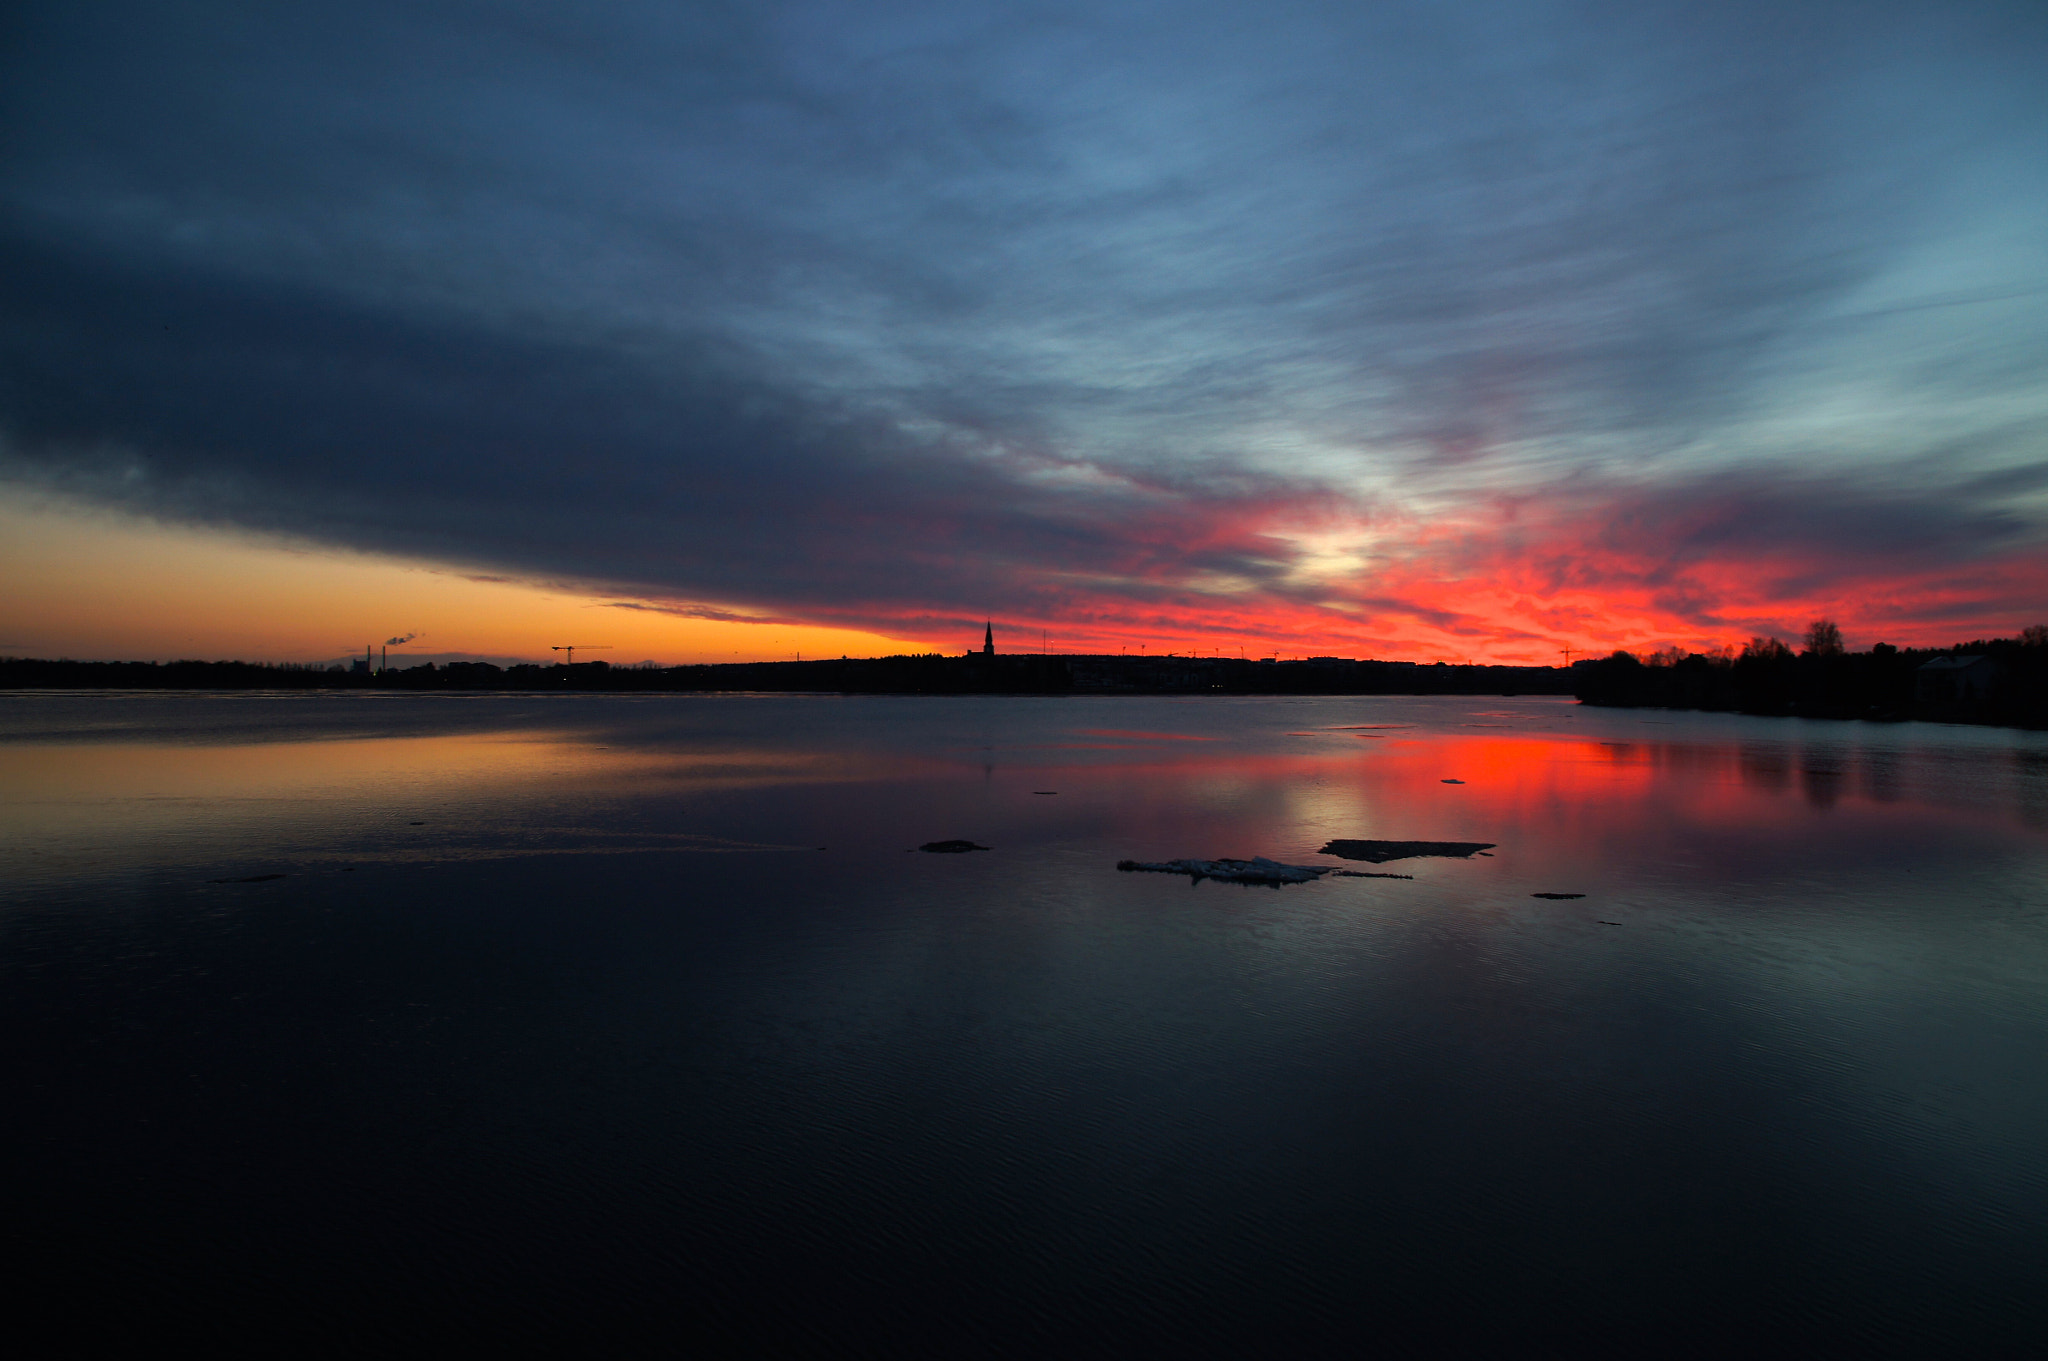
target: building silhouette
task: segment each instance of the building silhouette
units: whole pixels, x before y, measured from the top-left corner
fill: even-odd
[[[1998,666],[1992,657],[1979,654],[1937,656],[1920,666],[1915,673],[1915,699],[1924,702],[1982,702],[1990,697],[1998,677]]]
[[[985,637],[982,652],[984,656],[993,656],[995,653],[992,630],[992,621],[985,621]]]

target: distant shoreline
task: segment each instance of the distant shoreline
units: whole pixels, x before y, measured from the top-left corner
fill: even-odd
[[[1980,640],[1946,649],[1902,649],[1879,645],[1864,653],[1811,650],[1796,654],[1774,641],[1736,656],[1664,655],[1645,661],[1623,652],[1578,667],[1577,698],[1591,706],[1874,721],[1927,721],[2038,730],[2048,728],[2048,646],[2031,631],[2025,638]]]
[[[1878,721],[1915,720],[2035,729],[2048,728],[2048,647],[2037,641],[1998,639],[1938,651],[1878,647],[1864,653],[1793,653],[1786,649],[1719,656],[1663,654],[1647,661],[1623,652],[1568,668],[1404,663],[1340,658],[1264,661],[1235,658],[1128,655],[975,654],[659,666],[458,663],[379,668],[191,660],[162,663],[0,658],[0,690],[237,690],[422,693],[796,693],[919,695],[1569,695],[1590,706]]]
[[[0,658],[0,689],[190,689],[338,691],[681,692],[799,692],[897,694],[1206,694],[1245,695],[1410,694],[1572,695],[1577,677],[1566,668],[1401,663],[1334,658],[1279,662],[1216,657],[937,654],[869,659],[617,667],[599,661],[570,665],[498,667],[487,663],[428,664],[382,670],[226,661],[110,662]]]

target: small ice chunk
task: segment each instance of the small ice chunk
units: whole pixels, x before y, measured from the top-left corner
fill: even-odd
[[[1260,857],[1247,860],[1226,858],[1210,860],[1188,858],[1162,862],[1118,861],[1117,868],[1121,871],[1143,871],[1189,875],[1195,883],[1205,878],[1226,882],[1277,886],[1281,884],[1311,882],[1332,871],[1333,867],[1288,865]]]
[[[1405,858],[1428,857],[1466,858],[1495,848],[1496,843],[1472,843],[1441,841],[1407,841],[1341,839],[1328,842],[1318,853],[1347,859],[1380,863]]]

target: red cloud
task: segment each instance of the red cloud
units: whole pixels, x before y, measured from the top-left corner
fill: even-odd
[[[1038,554],[972,554],[967,572],[989,591],[1003,650],[1054,650],[1370,656],[1416,660],[1558,663],[1565,654],[1670,646],[1704,650],[1766,633],[1793,638],[1817,615],[1837,619],[1853,644],[1945,645],[1963,638],[2015,631],[2048,607],[2048,551],[2021,525],[1994,513],[1854,495],[1835,485],[1729,480],[1716,483],[1505,498],[1435,522],[1374,516],[1332,500],[1310,510],[1282,491],[1227,503],[1158,495],[1134,499],[1111,535],[1092,525],[1088,568],[1065,574]],[[965,650],[978,639],[980,622],[940,603],[962,594],[957,570],[928,608],[854,604],[811,613],[814,619],[927,640],[937,650]],[[1340,548],[1326,561],[1305,538],[1304,523]],[[948,556],[964,546],[942,533]]]

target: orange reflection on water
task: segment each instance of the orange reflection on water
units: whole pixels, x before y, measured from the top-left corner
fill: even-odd
[[[1116,790],[1108,802],[1142,858],[1265,854],[1288,860],[1312,857],[1332,839],[1441,840],[1493,843],[1494,868],[1541,876],[1550,888],[1582,887],[1595,867],[1654,864],[1680,874],[1738,875],[1766,858],[1797,857],[1805,837],[1878,838],[1893,844],[1930,843],[1981,816],[1977,809],[1913,801],[1910,763],[1895,752],[1860,753],[1839,746],[1806,751],[1785,744],[1594,740],[1564,736],[1398,735],[1381,742],[1340,745],[1335,732],[1322,752],[1212,759],[1206,751],[1066,776],[1069,784],[1107,780]],[[1426,875],[1450,872],[1444,861],[1419,861],[1386,867]],[[1998,805],[2008,792],[1989,782],[1976,790],[1972,803]]]
[[[1768,853],[1790,863],[1810,837],[1900,845],[1967,836],[1989,816],[2037,828],[2048,821],[2048,753],[1975,751],[1970,746],[1840,728],[1806,730],[1802,745],[1753,727],[1715,736],[1643,718],[1662,738],[1604,740],[1563,729],[1551,710],[1526,710],[1522,732],[1494,727],[1503,712],[1445,731],[1421,725],[1355,724],[1287,732],[1277,720],[1301,716],[1247,705],[1149,715],[1128,725],[1082,728],[1053,705],[980,713],[936,703],[900,717],[879,706],[771,703],[586,707],[581,735],[550,729],[313,740],[195,743],[106,740],[0,743],[0,874],[45,882],[121,868],[210,867],[269,860],[310,866],[612,850],[733,849],[799,841],[847,855],[960,836],[1011,849],[1060,845],[1115,860],[1264,855],[1303,863],[1334,838],[1491,842],[1498,850],[1455,869],[1468,879],[1511,870],[1536,887],[1577,891],[1600,866],[1659,864],[1687,873],[1733,873]],[[1417,875],[1448,874],[1453,866],[1430,860]],[[1061,740],[1114,731],[1123,741]]]
[[[131,862],[155,867],[223,863],[258,853],[301,861],[464,858],[598,841],[614,849],[635,849],[621,838],[663,849],[718,841],[662,830],[620,831],[615,813],[638,796],[835,782],[872,777],[877,763],[840,752],[740,749],[623,749],[566,735],[523,732],[200,745],[144,742],[0,744],[0,865],[17,878],[40,879]]]

